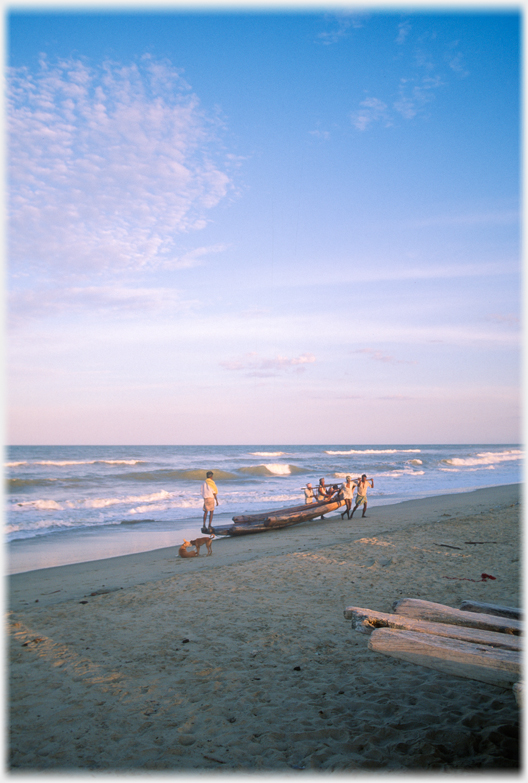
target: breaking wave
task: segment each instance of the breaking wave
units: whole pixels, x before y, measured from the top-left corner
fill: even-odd
[[[504,452],[485,452],[477,454],[476,457],[460,458],[450,458],[442,459],[441,463],[449,466],[460,467],[470,467],[474,466],[487,467],[493,466],[494,464],[522,459],[524,455],[522,450],[513,450]]]
[[[84,508],[98,509],[121,504],[150,503],[157,501],[170,499],[173,494],[164,490],[159,492],[147,495],[137,496],[85,499],[64,501],[60,503],[56,501],[47,499],[42,499],[20,502],[15,505],[24,509],[45,511]]]
[[[298,473],[303,473],[303,470],[294,465],[278,463],[271,463],[255,466],[243,467],[239,469],[241,473],[259,476],[265,476],[269,475],[274,476],[287,476]]]
[[[402,467],[404,468],[382,470],[372,471],[368,473],[368,478],[376,478],[380,477],[389,478],[399,478],[403,476],[414,477],[424,475],[425,471],[421,470],[416,470],[409,467]],[[341,472],[337,472],[332,475],[336,478],[346,478],[346,475],[351,475],[354,480],[358,478],[357,474],[353,474],[350,470],[345,473]]]
[[[410,453],[420,453],[422,449],[364,449],[358,450],[350,449],[352,450],[340,451],[325,451],[324,453],[331,455],[338,455],[361,454],[387,454]]]
[[[119,480],[144,481],[142,482],[155,481],[171,482],[186,480],[205,482],[207,469],[162,469],[151,471],[140,471],[127,473],[119,476]],[[214,469],[213,481],[234,480],[240,478],[235,473]]]

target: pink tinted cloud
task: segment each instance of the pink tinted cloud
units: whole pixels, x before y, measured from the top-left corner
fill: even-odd
[[[386,363],[399,364],[416,364],[416,361],[405,360],[401,360],[397,359],[393,356],[385,354],[381,351],[370,348],[363,348],[361,349],[356,349],[350,352],[358,354],[364,354],[373,360]]]
[[[306,364],[314,363],[316,360],[314,355],[309,353],[304,353],[299,356],[290,358],[281,356],[270,358],[262,357],[255,352],[249,352],[239,359],[220,362],[220,366],[227,370],[243,372],[248,376],[259,377],[268,377],[292,370],[297,373],[304,372]]]

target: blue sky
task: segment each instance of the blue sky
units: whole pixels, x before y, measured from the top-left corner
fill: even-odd
[[[426,10],[216,10],[24,11],[13,7],[6,20],[7,55],[10,69],[9,224],[9,442],[31,444],[381,443],[516,442],[520,439],[519,409],[520,223],[520,16],[514,12]]]

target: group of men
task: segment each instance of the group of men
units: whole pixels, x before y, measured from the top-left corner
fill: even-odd
[[[355,481],[350,475],[346,475],[346,482],[340,486],[334,485],[326,487],[324,478],[320,478],[315,495],[311,483],[307,483],[305,490],[304,488],[305,502],[309,504],[318,501],[329,500],[340,497],[345,500],[346,509],[341,515],[342,519],[346,513],[348,519],[352,518],[354,513],[359,506],[363,505],[362,517],[366,516],[367,502],[367,493],[368,487],[374,488],[373,479],[368,479],[365,473]],[[201,493],[204,501],[203,508],[204,514],[202,532],[212,533],[212,521],[215,508],[218,504],[218,491],[213,478],[213,472],[209,470],[206,474],[206,481],[202,484]],[[357,487],[356,502],[352,510],[352,504]],[[209,524],[206,528],[206,522],[209,513]]]
[[[346,475],[346,482],[337,489],[335,484],[330,487],[326,487],[324,478],[321,478],[315,494],[311,483],[307,483],[306,487],[304,490],[306,504],[310,504],[316,501],[329,501],[333,498],[340,498],[344,499],[346,507],[344,512],[340,515],[343,519],[346,513],[348,519],[352,518],[354,513],[359,506],[363,505],[362,517],[365,517],[367,506],[367,492],[369,485],[372,489],[374,485],[373,479],[368,479],[365,473],[359,478],[354,481],[350,475]],[[356,501],[354,508],[352,510],[352,504],[356,488],[357,488]]]

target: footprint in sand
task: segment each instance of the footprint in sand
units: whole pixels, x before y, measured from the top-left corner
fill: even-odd
[[[372,566],[377,565],[384,567],[390,566],[392,562],[392,558],[382,558],[377,560],[372,558],[365,561],[363,567],[367,568],[371,568]]]

